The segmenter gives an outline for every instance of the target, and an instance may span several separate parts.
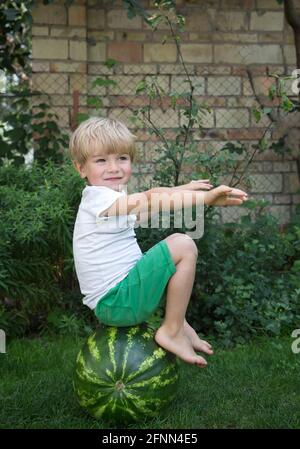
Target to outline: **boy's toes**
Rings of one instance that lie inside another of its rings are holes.
[[[203,344],[204,344],[210,349],[212,349],[212,347],[207,341],[203,340],[201,340]]]
[[[203,341],[199,341],[194,347],[195,350],[201,352],[205,353],[209,355],[212,355],[213,353],[213,351],[210,346],[209,348],[210,345],[204,344],[207,343]]]
[[[206,367],[207,365],[207,363],[203,357],[199,356],[196,356],[194,360],[194,364],[198,365],[200,367]]]
[[[208,354],[213,354],[213,350],[211,345],[207,342],[203,340],[201,340],[201,342],[203,346],[203,347],[202,351]]]

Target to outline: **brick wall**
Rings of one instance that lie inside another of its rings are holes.
[[[90,96],[99,95],[103,102],[102,115],[109,115],[122,119],[130,126],[130,117],[134,108],[144,104],[146,100],[135,95],[135,85],[145,76],[156,75],[166,91],[183,89],[185,77],[182,66],[179,62],[175,44],[171,43],[161,44],[167,28],[162,25],[154,32],[138,17],[129,21],[121,1],[77,0],[68,8],[64,5],[64,0],[58,0],[53,4],[45,6],[40,1],[34,9],[32,34],[33,70],[33,84],[37,89],[50,94],[53,108],[59,116],[61,126],[69,130],[73,122],[74,102],[78,91],[79,111],[93,113],[92,109],[87,106],[87,100]],[[256,123],[251,112],[258,98],[265,98],[270,82],[266,70],[275,73],[291,73],[296,67],[294,40],[291,29],[285,21],[282,7],[274,0],[179,0],[176,5],[186,19],[185,31],[182,36],[182,53],[192,79],[197,83],[196,96],[211,108],[211,113],[206,115],[203,121],[204,133],[199,142],[199,151],[209,151],[220,148],[228,141],[243,141],[249,149],[261,136],[269,122]],[[299,151],[299,117],[282,117],[276,133],[278,138],[285,133],[294,132],[289,142],[294,154],[282,157],[270,152],[259,155],[251,166],[250,175],[252,197],[269,199],[272,203],[271,212],[278,216],[282,223],[289,221],[296,204],[300,203],[299,182],[294,155]],[[153,148],[155,144],[149,136],[139,132],[138,137],[139,157],[135,166],[136,182],[131,185],[131,189],[149,182],[153,176]],[[166,128],[166,135],[172,138],[172,127],[182,124],[182,118],[166,104],[163,111],[158,108],[153,110],[153,118],[159,126]],[[110,78],[118,83],[117,87],[92,87],[93,80],[100,76]],[[222,221],[228,221],[244,213],[241,208],[223,209]],[[108,57],[119,61],[116,67],[109,69],[103,64]],[[155,11],[150,0],[144,0],[143,4]]]

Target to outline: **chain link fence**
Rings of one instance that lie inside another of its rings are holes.
[[[248,180],[243,179],[236,187],[245,188],[253,199],[264,199],[270,201],[270,211],[277,215],[281,222],[288,222],[299,198],[299,175],[297,169],[297,156],[299,156],[299,109],[291,113],[278,108],[271,108],[276,100],[270,100],[270,88],[277,95],[278,83],[273,75],[283,75],[284,67],[273,66],[274,73],[259,61],[254,54],[249,53],[245,45],[245,50],[239,53],[240,65],[211,65],[187,64],[186,68],[190,78],[195,87],[194,96],[197,101],[208,108],[202,116],[202,131],[194,134],[198,151],[205,152],[213,157],[228,143],[238,146],[244,146],[248,155],[235,153],[236,161],[240,164],[233,172],[225,173],[222,182],[227,184],[238,179],[247,164]],[[136,88],[141,80],[148,80],[154,76],[164,92],[162,100],[153,102],[151,109],[151,119],[156,126],[162,128],[165,137],[171,140],[176,138],[176,128],[184,124],[184,119],[179,112],[171,107],[170,96],[174,91],[181,93],[187,90],[186,74],[182,65],[166,64],[150,64],[148,74],[146,65],[132,66],[118,64],[110,69],[103,64],[89,63],[87,73],[32,73],[32,88],[42,94],[40,98],[32,97],[33,104],[45,98],[50,105],[52,111],[57,115],[59,126],[69,133],[77,127],[79,114],[110,116],[124,121],[137,136],[138,155],[134,169],[133,181],[130,186],[132,190],[152,185],[155,168],[155,147],[162,144],[145,129],[137,130],[131,120],[135,110],[148,104],[149,99],[145,94],[136,94]],[[258,143],[263,138],[272,139],[278,148],[282,145],[282,154],[268,150],[263,153],[256,152],[255,158],[248,164]],[[221,218],[222,222],[233,221],[248,211],[240,207],[223,208]],[[288,98],[297,101],[297,95],[291,88],[293,80],[287,80],[286,93]],[[8,98],[2,93],[0,97],[2,111],[10,106]],[[193,172],[193,167],[183,166],[183,172],[197,178],[197,172]],[[253,110],[265,110],[264,115],[259,121]],[[99,77],[106,82],[94,84]],[[290,67],[287,75],[292,75]],[[291,153],[285,151],[290,147]]]

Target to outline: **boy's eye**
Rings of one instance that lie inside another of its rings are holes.
[[[97,160],[96,158],[96,163],[104,163],[106,160],[102,158],[98,158]],[[119,159],[122,160],[128,160],[129,158],[129,156],[123,155],[125,156],[120,156]]]

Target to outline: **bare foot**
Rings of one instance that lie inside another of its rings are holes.
[[[210,355],[214,354],[212,348],[210,344],[204,340],[201,340],[200,338],[190,324],[185,320],[184,323],[184,331],[187,336],[190,340],[195,351],[200,351]]]
[[[168,351],[172,352],[184,361],[191,364],[195,364],[201,367],[206,367],[207,363],[204,358],[196,354],[194,350],[190,340],[185,334],[183,329],[178,332],[175,336],[170,335],[164,325],[157,330],[155,337],[155,341],[162,347]]]

